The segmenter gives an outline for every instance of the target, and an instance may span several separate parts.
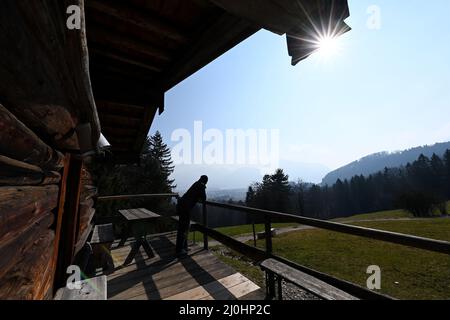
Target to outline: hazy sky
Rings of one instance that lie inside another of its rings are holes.
[[[351,17],[345,21],[354,29],[339,39],[340,51],[324,62],[315,55],[291,67],[285,38],[263,30],[231,50],[174,88],[166,94],[166,110],[161,116],[157,116],[151,128],[151,134],[159,129],[170,146],[174,144],[169,140],[173,130],[184,127],[192,132],[194,120],[202,120],[205,129],[216,128],[221,130],[238,128],[245,129],[251,128],[280,129],[280,158],[286,160],[322,164],[334,169],[370,153],[386,150],[392,151],[420,145],[450,140],[450,9],[450,0],[387,0],[381,1],[349,0]],[[368,14],[367,10],[370,5],[377,5],[381,10],[381,30],[372,30],[367,27]]]

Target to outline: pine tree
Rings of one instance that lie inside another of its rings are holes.
[[[170,175],[173,173],[174,169],[173,162],[171,159],[171,152],[168,146],[163,142],[163,138],[158,130],[154,135],[150,137],[148,142],[149,146],[149,151],[147,155],[156,161],[159,166],[163,181],[162,182],[166,187],[168,192],[171,192],[175,186],[173,185],[174,181],[173,179],[170,179]]]
[[[443,159],[445,168],[444,170],[446,185],[446,193],[447,199],[450,199],[450,150],[447,150],[444,155]]]
[[[254,205],[255,197],[255,192],[252,186],[249,186],[246,195],[246,202],[245,200],[246,205],[251,207],[252,206]]]

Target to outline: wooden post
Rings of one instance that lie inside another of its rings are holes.
[[[271,225],[271,221],[270,216],[266,215],[265,216],[265,234],[266,252],[269,257],[272,253],[272,238]]]
[[[207,207],[206,203],[203,203],[202,206],[203,220],[203,224],[206,228],[208,227],[207,212]],[[205,231],[203,235],[204,249],[207,250],[208,250],[208,235],[206,231]]]
[[[272,253],[272,239],[271,224],[271,220],[270,216],[266,215],[265,216],[265,239],[266,253],[267,257],[270,257]],[[275,277],[273,273],[270,271],[267,275],[267,279],[266,283],[268,292],[269,292],[269,295],[272,299],[275,295]]]
[[[252,224],[253,237],[254,243],[254,247],[258,246],[257,245],[256,238],[256,233],[254,220]]]
[[[70,157],[66,186],[66,195],[64,207],[64,212],[61,224],[60,239],[55,283],[57,288],[65,286],[66,272],[67,267],[72,264],[74,256],[77,231],[78,222],[79,202],[81,191],[81,184],[82,160],[78,159],[74,156]]]
[[[68,152],[64,159],[64,167],[62,176],[60,184],[59,197],[58,207],[57,211],[54,244],[52,262],[52,269],[54,273],[53,284],[53,294],[56,293],[58,283],[62,279],[57,279],[57,264],[59,256],[59,250],[61,237],[61,231],[64,212],[64,208],[66,197],[67,181],[69,170],[71,156]]]

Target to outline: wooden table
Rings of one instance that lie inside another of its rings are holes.
[[[119,213],[124,217],[128,224],[128,227],[131,231],[136,241],[135,241],[129,254],[125,260],[124,265],[131,263],[135,256],[138,252],[141,246],[143,247],[147,254],[150,258],[155,256],[153,251],[150,246],[146,238],[147,232],[148,223],[152,222],[161,216],[157,214],[144,208],[138,208],[136,209],[127,209],[119,210]]]

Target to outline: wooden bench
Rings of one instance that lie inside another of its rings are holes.
[[[92,248],[93,258],[93,262],[94,268],[98,267],[102,267],[103,270],[108,270],[114,267],[112,258],[110,253],[112,244],[114,241],[114,233],[112,224],[105,224],[101,225],[95,225],[92,236],[90,242],[89,242]]]
[[[81,281],[81,289],[69,289],[66,287],[58,289],[55,295],[54,300],[107,300],[107,276],[100,276]]]
[[[274,282],[276,277],[278,284],[278,298],[282,300],[282,282],[283,278],[287,282],[291,283],[312,294],[324,300],[357,300],[359,299],[337,288],[314,277],[287,265],[274,259],[265,259],[260,265],[261,269],[266,272],[266,287],[268,298],[272,299],[275,297]]]

